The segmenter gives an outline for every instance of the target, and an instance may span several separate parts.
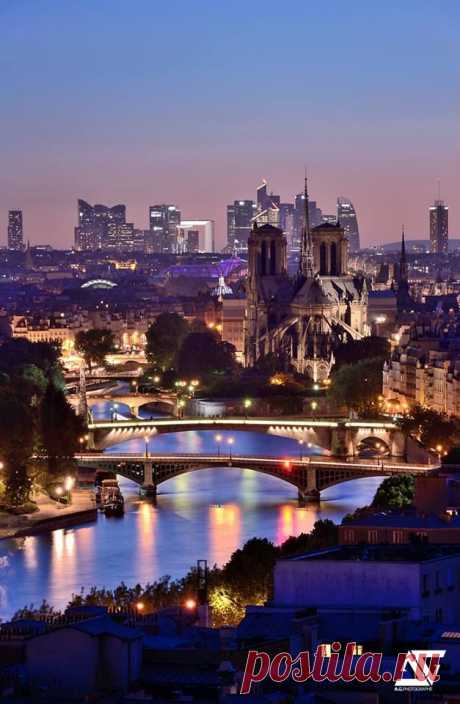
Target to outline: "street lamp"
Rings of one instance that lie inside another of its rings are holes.
[[[232,460],[232,447],[234,443],[234,439],[235,438],[231,437],[227,439],[227,442],[229,446],[229,459]]]
[[[248,398],[247,397],[244,401],[245,416],[247,419],[249,409],[252,405],[252,400]]]
[[[118,407],[118,403],[114,403],[112,407],[112,422],[116,420],[116,416]]]
[[[302,439],[298,441],[299,445],[299,457],[301,461],[303,458],[303,451],[302,453],[304,441]]]
[[[215,440],[217,444],[218,455],[220,458],[220,444],[222,440],[222,435],[218,434],[215,436]]]
[[[313,411],[313,415],[315,415],[315,412],[318,406],[318,405],[317,401],[312,401],[310,405],[311,405],[311,410]]]
[[[183,409],[185,405],[185,401],[183,399],[179,399],[177,404],[179,411],[178,415],[180,416],[178,417],[182,417],[182,415]]]

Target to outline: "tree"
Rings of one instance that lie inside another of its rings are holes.
[[[266,600],[269,596],[272,585],[272,574],[277,555],[277,549],[268,539],[252,538],[242,548],[235,551],[228,562],[224,567],[222,572],[225,585],[238,593],[239,597],[244,604],[255,603]]]
[[[12,398],[0,398],[0,458],[4,467],[6,501],[13,506],[21,505],[28,500],[31,487],[31,481],[28,475],[27,466],[33,451],[34,439],[34,420],[31,410],[20,399]]]
[[[338,539],[338,527],[335,523],[328,519],[315,521],[312,532],[308,534],[303,533],[298,536],[290,536],[280,547],[280,553],[282,557],[303,553],[311,550],[315,550],[337,545]]]
[[[337,368],[345,364],[355,364],[356,362],[379,358],[382,362],[390,355],[390,344],[387,338],[375,336],[368,336],[358,340],[352,340],[340,344],[334,351],[334,355]]]
[[[76,336],[75,341],[75,349],[82,354],[91,372],[92,363],[99,365],[104,365],[107,355],[115,351],[114,338],[113,333],[108,330],[95,328],[87,331],[79,331]]]
[[[416,436],[422,444],[429,448],[435,449],[439,447],[446,451],[454,442],[457,431],[457,427],[455,423],[436,411],[425,408],[418,404],[413,406],[410,412],[398,420],[398,424],[403,432]]]
[[[146,335],[147,342],[146,347],[146,355],[149,363],[155,364],[164,369],[174,366],[177,354],[189,330],[189,326],[186,320],[181,316],[175,313],[161,313],[149,328]]]
[[[382,390],[382,362],[380,358],[366,360],[353,364],[347,364],[338,369],[333,377],[330,394],[332,399],[340,406],[344,405],[355,410],[364,412],[371,410],[373,406],[377,409],[377,400]]]
[[[372,507],[378,509],[398,509],[411,506],[414,498],[415,484],[414,476],[409,475],[397,475],[388,477],[382,482],[377,491],[372,502]]]
[[[43,447],[47,458],[49,473],[54,476],[58,473],[72,467],[72,460],[80,445],[79,439],[85,431],[83,420],[77,415],[66,399],[63,392],[50,383],[41,402],[40,415],[40,429]]]
[[[214,372],[232,372],[236,365],[234,346],[229,343],[221,341],[213,332],[205,332],[203,333],[191,333],[185,339],[179,351],[177,359],[177,368],[180,375],[186,377],[202,376]]]

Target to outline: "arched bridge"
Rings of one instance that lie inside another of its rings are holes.
[[[174,454],[152,455],[88,453],[76,457],[80,467],[109,471],[127,477],[142,486],[146,493],[156,496],[158,486],[167,480],[186,473],[212,467],[221,468],[233,467],[243,469],[250,469],[276,477],[298,488],[299,500],[318,500],[322,490],[337,484],[357,478],[403,474],[426,474],[436,472],[439,468],[432,465],[401,463],[379,460],[365,460],[348,461],[323,458],[277,458],[273,457],[211,454],[195,455]]]
[[[371,441],[380,445],[385,454],[394,458],[407,458],[406,438],[395,423],[369,420],[342,420],[303,418],[258,418],[248,417],[198,418],[187,417],[144,420],[129,419],[125,420],[91,422],[88,427],[90,436],[88,447],[93,450],[100,450],[131,439],[142,437],[151,437],[159,433],[168,433],[191,430],[211,430],[256,431],[299,440],[316,445],[339,457],[355,457],[360,455],[360,447]],[[430,461],[427,454],[426,461]]]

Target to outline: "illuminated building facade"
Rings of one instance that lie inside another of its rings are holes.
[[[352,203],[350,200],[344,197],[339,197],[337,200],[337,220],[344,229],[345,235],[348,239],[350,252],[357,252],[360,248],[360,243],[359,230],[356,212]]]
[[[442,200],[436,200],[429,210],[429,219],[430,237],[431,251],[435,254],[447,254],[448,250],[448,206],[446,206]]]
[[[152,252],[159,253],[176,253],[178,250],[178,242],[179,230],[181,222],[181,212],[174,204],[158,204],[149,207],[149,247]]]
[[[253,200],[235,200],[234,203],[227,206],[227,241],[232,250],[237,251],[245,251],[247,248],[247,243],[252,227],[252,223],[257,211],[257,207]]]
[[[22,210],[10,210],[8,216],[8,229],[7,233],[8,237],[8,249],[13,250],[18,250],[20,251],[24,249],[23,224],[23,215]]]

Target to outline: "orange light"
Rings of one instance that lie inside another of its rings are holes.
[[[143,602],[137,602],[136,604],[136,608],[138,611],[142,611],[144,609],[144,605]]]
[[[196,607],[196,602],[194,599],[190,598],[186,600],[184,605],[187,610],[194,610]]]
[[[291,467],[291,462],[289,460],[285,460],[284,463],[284,468],[289,471],[290,471]]]

